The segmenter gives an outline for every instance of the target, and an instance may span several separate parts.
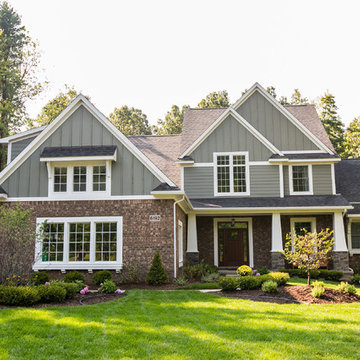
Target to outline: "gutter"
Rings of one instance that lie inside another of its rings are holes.
[[[173,247],[174,263],[174,278],[176,278],[177,274],[177,255],[176,242],[177,238],[176,223],[176,205],[185,200],[185,196],[182,197],[182,198],[174,202],[173,206],[173,229],[174,233],[173,238],[173,243],[174,249]]]

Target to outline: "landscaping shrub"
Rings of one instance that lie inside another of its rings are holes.
[[[257,272],[261,275],[265,275],[269,273],[269,269],[268,271],[267,267],[261,267],[257,269]]]
[[[219,274],[216,272],[211,272],[213,273],[208,273],[202,276],[201,279],[202,282],[210,283],[213,282],[217,282],[219,278]]]
[[[315,281],[312,285],[313,287],[311,291],[312,296],[315,298],[319,298],[323,297],[323,296],[325,292],[324,283],[320,281]]]
[[[239,286],[241,289],[242,290],[246,290],[259,289],[261,286],[264,279],[262,276],[241,276],[238,280]]]
[[[252,270],[249,266],[245,265],[240,266],[237,270],[236,273],[241,276],[249,276],[253,274]]]
[[[147,283],[151,285],[160,285],[165,283],[168,282],[168,277],[162,264],[161,258],[158,252],[156,252],[152,261],[152,263],[151,267],[147,276]]]
[[[342,278],[344,274],[342,271],[328,270],[320,270],[320,274],[319,277],[325,279],[325,280],[338,281]]]
[[[356,287],[353,285],[348,284],[347,282],[342,282],[337,286],[337,290],[341,291],[342,292],[353,294],[356,294]]]
[[[73,283],[77,281],[82,281],[80,282],[84,283],[84,275],[77,271],[72,271],[65,275],[64,282],[67,283]]]
[[[350,283],[355,284],[359,284],[360,282],[360,274],[353,274],[355,275],[351,278]]]
[[[112,280],[105,280],[103,284],[100,289],[103,292],[109,294],[113,293],[117,290],[117,286],[115,284]]]
[[[273,293],[277,292],[278,286],[276,282],[272,280],[268,280],[264,282],[261,287],[262,291],[266,292],[267,293]]]
[[[45,284],[45,282],[49,282],[49,277],[47,273],[43,272],[35,272],[31,274],[30,279],[30,284],[36,286]]]
[[[290,277],[289,274],[280,272],[272,272],[267,275],[268,276],[270,276],[273,280],[277,282],[278,285],[285,285],[288,281]]]
[[[95,284],[100,285],[102,282],[103,284],[105,280],[111,280],[112,277],[110,271],[106,270],[102,270],[102,271],[97,272],[93,277],[92,279]]]
[[[307,274],[306,270],[296,269],[283,269],[279,271],[282,272],[287,273],[292,277],[307,278]],[[312,279],[318,279],[320,275],[320,271],[318,270],[311,270],[310,273]]]
[[[196,280],[200,280],[202,276],[206,275],[207,274],[218,273],[218,269],[215,265],[211,265],[207,264],[202,260],[199,264],[193,265],[184,266],[182,270],[182,274],[187,280],[191,281]]]
[[[51,284],[49,285],[40,285],[36,287],[37,291],[40,296],[40,302],[46,303],[55,302],[63,302],[65,301],[67,292],[66,289],[58,284]]]
[[[175,279],[174,280],[175,285],[182,286],[186,285],[188,282],[186,278],[182,276],[179,277]]]
[[[235,291],[239,286],[239,277],[227,276],[226,277],[222,277],[219,279],[219,283],[220,287],[223,291]]]
[[[66,299],[73,299],[76,294],[80,291],[79,289],[79,285],[75,283],[67,283],[61,282],[57,282],[55,283],[51,283],[51,285],[55,284],[58,286],[62,287],[66,292]]]
[[[36,287],[23,286],[19,287],[9,286],[0,286],[0,304],[4,305],[25,306],[29,306],[35,304],[40,301],[40,296]]]

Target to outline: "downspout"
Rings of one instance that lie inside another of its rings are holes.
[[[174,244],[173,242],[174,246],[173,252],[174,254],[174,278],[176,278],[177,274],[177,255],[176,242],[177,238],[176,219],[176,205],[181,202],[185,200],[185,194],[182,198],[174,202],[173,207],[174,205],[173,212],[173,228],[174,234],[173,238]]]

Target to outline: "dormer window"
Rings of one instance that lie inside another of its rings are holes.
[[[54,192],[66,192],[67,190],[67,167],[55,167],[54,170]]]
[[[290,165],[289,168],[289,177],[290,191],[290,195],[313,195],[312,172],[312,165]]]
[[[84,192],[86,191],[87,179],[87,167],[85,166],[75,166],[73,169],[73,191],[76,192]]]
[[[215,195],[218,196],[234,195],[239,196],[249,195],[249,175],[248,152],[236,152],[232,153],[214,153],[214,163]]]

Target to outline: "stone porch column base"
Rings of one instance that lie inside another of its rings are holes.
[[[194,265],[199,264],[199,252],[186,252],[186,265]]]
[[[271,252],[271,269],[273,270],[277,270],[284,269],[285,267],[285,263],[284,259],[283,254],[282,254],[278,252],[275,251]]]
[[[349,255],[347,251],[333,251],[332,253],[333,265],[333,269],[338,271],[342,271],[345,273],[349,272]]]

